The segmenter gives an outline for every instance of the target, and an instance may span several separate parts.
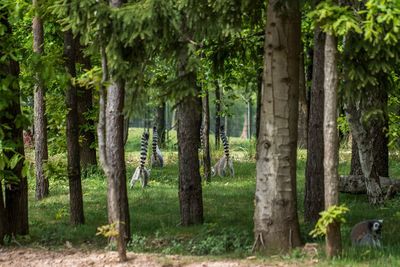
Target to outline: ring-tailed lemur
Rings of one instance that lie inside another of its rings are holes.
[[[163,167],[163,157],[161,152],[158,146],[158,136],[157,129],[154,125],[153,130],[152,151],[151,162],[152,167]]]
[[[150,174],[150,171],[146,169],[145,164],[147,156],[147,150],[148,144],[149,134],[145,129],[145,131],[142,135],[141,141],[140,158],[140,164],[136,169],[131,179],[130,184],[131,189],[140,178],[142,187],[148,186],[147,185]]]
[[[224,152],[224,156],[212,167],[211,171],[213,176],[217,174],[220,176],[225,176],[227,173],[227,166],[229,171],[229,175],[233,177],[234,175],[234,171],[232,158],[230,157],[229,150],[229,144],[224,130],[224,126],[221,126],[220,131],[220,136],[223,144]]]
[[[351,232],[351,241],[353,246],[362,246],[381,247],[381,232],[382,228],[383,220],[366,220],[368,221],[363,221],[359,223],[354,226]]]

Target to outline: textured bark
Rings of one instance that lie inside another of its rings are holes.
[[[256,183],[254,223],[255,238],[254,249],[266,253],[286,252],[301,244],[297,211],[296,174],[297,131],[299,80],[300,31],[300,18],[299,5],[297,1],[290,1],[278,7],[275,0],[268,3],[267,22],[265,31],[264,64],[264,89],[262,99],[262,104],[259,139],[257,144]]]
[[[352,149],[351,164],[350,175],[360,175],[364,174],[362,172],[361,165],[360,163],[358,150],[357,143],[354,139],[353,137],[352,140]]]
[[[253,100],[249,99],[247,105],[248,103],[247,113],[248,129],[248,138],[251,139],[252,137],[252,115],[253,117],[252,110],[252,101]]]
[[[248,137],[248,127],[249,129],[248,122],[248,116],[247,112],[243,115],[244,119],[242,131],[240,138],[245,139],[249,138]]]
[[[326,210],[333,206],[339,205],[339,185],[338,166],[339,158],[338,154],[339,148],[338,141],[337,118],[337,98],[338,82],[337,59],[337,47],[336,38],[328,33],[326,36],[325,48],[324,77],[324,120],[323,124],[324,138],[324,179],[325,201],[325,208]],[[341,242],[340,223],[336,221],[328,225],[326,237],[326,253],[329,258],[339,255],[341,252]]]
[[[340,176],[339,183],[339,191],[344,193],[357,194],[366,194],[367,192],[365,181],[365,178],[361,175],[351,175],[349,176]],[[386,194],[388,191],[390,186],[400,187],[400,180],[396,179],[392,179],[385,177],[379,177],[380,184],[383,192]]]
[[[388,94],[386,91],[386,89],[381,86],[379,89],[379,93],[376,99],[383,113],[383,122],[379,124],[373,124],[372,127],[378,127],[373,131],[376,132],[376,137],[374,143],[374,165],[376,169],[378,176],[389,177],[389,161],[388,142],[388,138],[387,134],[389,128],[387,108],[388,102]]]
[[[102,84],[99,90],[99,116],[97,128],[98,141],[99,153],[99,157],[100,163],[107,177],[108,175],[107,160],[106,149],[106,104],[107,92],[105,87],[105,83],[109,80],[107,61],[107,56],[103,45],[100,50],[101,57],[102,75]]]
[[[97,164],[95,144],[95,131],[94,133],[95,123],[93,119],[87,119],[87,113],[93,111],[93,87],[85,88],[77,85],[78,117],[78,121],[80,129],[80,148],[79,152],[81,165],[83,169]],[[82,49],[79,45],[79,40],[76,40],[77,45],[77,51],[79,54],[79,62],[83,64],[84,68],[88,70],[91,69],[90,59],[84,56]]]
[[[6,218],[6,213],[4,203],[3,192],[2,183],[4,182],[0,181],[0,246],[3,245],[4,235],[5,237],[7,227],[6,225],[7,221]]]
[[[260,125],[260,115],[262,107],[262,103],[263,81],[262,75],[263,74],[259,75],[257,89],[257,101],[256,120],[256,136],[257,140],[258,140]]]
[[[308,105],[306,95],[305,73],[304,70],[304,56],[302,53],[300,57],[299,84],[299,109],[298,132],[298,147],[305,148],[307,148],[307,134],[308,130],[307,126],[308,122]]]
[[[126,173],[124,143],[124,118],[123,114],[124,100],[124,81],[113,81],[112,78],[107,90],[106,121],[106,152],[108,175],[108,216],[110,224],[117,223],[118,231],[117,243],[120,260],[126,261],[126,244],[130,237],[130,223],[128,202],[126,180]]]
[[[83,224],[84,222],[83,201],[81,179],[79,144],[78,104],[77,93],[76,87],[75,87],[70,80],[67,85],[66,98],[68,111],[67,116],[67,133],[66,131],[67,141],[68,176],[69,182],[70,206],[70,223],[73,225]],[[76,70],[75,66],[76,60],[76,48],[72,32],[71,30],[64,32],[64,57],[66,70],[71,79],[72,78],[76,77]]]
[[[215,98],[216,96],[215,105],[215,146],[216,150],[218,150],[220,145],[220,137],[221,117],[221,93],[219,83],[217,78],[215,81]]]
[[[323,157],[324,153],[323,128],[324,100],[324,56],[325,34],[317,27],[314,32],[313,74],[310,100],[308,132],[307,160],[306,165],[305,176],[306,180],[304,205],[305,209],[304,216],[305,220],[313,224],[318,220],[319,214],[324,208],[324,180]]]
[[[209,100],[209,93],[207,90],[206,92],[202,102],[203,108],[203,156],[204,178],[206,182],[211,182],[211,159],[210,152],[209,137],[210,121]]]
[[[161,148],[165,147],[165,139],[166,121],[166,107],[165,103],[162,103],[161,105],[157,107],[157,133],[159,138],[158,139],[158,144]]]
[[[47,130],[47,123],[45,99],[45,90],[43,81],[39,72],[35,72],[34,101],[34,123],[35,159],[36,187],[35,197],[38,201],[49,195],[49,185],[47,177],[45,177],[44,166],[48,159]],[[44,42],[43,23],[37,11],[32,23],[33,35],[33,52],[39,55],[42,55],[44,51]],[[38,10],[39,7],[38,0],[33,0],[33,7]]]
[[[199,170],[199,161],[198,150],[200,138],[201,112],[201,100],[197,97],[199,94],[199,90],[196,85],[196,75],[192,72],[187,72],[188,56],[188,49],[186,44],[180,49],[179,56],[179,76],[183,79],[187,79],[188,89],[192,90],[193,94],[185,97],[181,101],[178,106],[177,113],[177,125],[179,168],[179,197],[181,221],[181,225],[186,226],[194,224],[199,224],[203,223],[203,207],[201,177]]]

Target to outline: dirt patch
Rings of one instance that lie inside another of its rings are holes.
[[[277,262],[266,263],[253,258],[242,260],[209,260],[203,257],[196,257],[169,255],[145,254],[128,253],[129,261],[122,263],[118,262],[118,256],[116,252],[94,251],[85,251],[74,249],[70,249],[59,251],[55,251],[27,248],[0,248],[0,267],[11,267],[68,267],[73,266],[86,267],[90,266],[101,267],[123,267],[127,266],[160,267],[224,267],[234,267],[277,266],[311,266],[316,264],[315,260],[304,261],[295,263]]]

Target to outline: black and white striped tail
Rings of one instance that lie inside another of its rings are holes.
[[[220,135],[222,142],[224,150],[224,153],[227,158],[229,158],[229,143],[227,137],[225,133],[224,126],[221,126],[220,131]]]
[[[162,154],[158,146],[158,136],[157,129],[154,125],[153,130],[152,151],[151,162],[151,166],[154,167],[163,167],[163,163],[164,163]]]
[[[153,127],[153,132],[152,147],[152,151],[155,158],[156,160],[157,158],[157,153],[158,139],[158,135],[156,126]]]
[[[140,179],[141,181],[142,187],[148,186],[147,185],[150,173],[145,167],[146,160],[147,156],[147,150],[148,144],[149,134],[146,130],[142,135],[141,141],[140,158],[140,162],[133,175],[130,182],[130,187],[132,188],[136,182]]]
[[[200,130],[200,145],[199,149],[204,149],[204,129],[203,125],[201,125]]]

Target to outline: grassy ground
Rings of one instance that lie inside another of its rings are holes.
[[[166,159],[165,169],[152,169],[150,187],[142,191],[138,184],[128,192],[131,217],[132,241],[129,245],[130,250],[138,252],[156,252],[170,254],[210,255],[236,258],[250,255],[253,238],[253,221],[255,181],[254,143],[231,138],[231,147],[235,161],[236,178],[214,178],[211,184],[203,184],[204,216],[206,221],[203,225],[184,228],[179,226],[178,182],[176,144],[176,137],[172,135],[168,148],[164,152]],[[50,248],[58,248],[64,246],[67,241],[80,248],[104,248],[107,240],[96,235],[96,227],[107,224],[106,191],[106,181],[101,172],[96,168],[85,171],[83,180],[84,200],[86,224],[78,227],[69,226],[68,183],[65,176],[65,156],[52,157],[49,168],[51,196],[40,202],[34,201],[34,180],[30,181],[29,201],[30,223],[30,236],[18,239],[19,244]],[[342,228],[344,247],[343,256],[332,261],[325,260],[322,249],[319,255],[320,265],[400,266],[399,228],[400,210],[400,199],[394,199],[388,202],[382,207],[372,207],[368,205],[366,197],[362,195],[345,195],[340,196],[342,202],[347,204],[351,211],[347,217],[347,222]],[[368,249],[356,250],[350,247],[348,236],[352,225],[361,220],[373,218],[384,218],[383,240],[384,248],[379,250]],[[299,150],[297,171],[298,179],[298,204],[302,235],[305,242],[323,242],[323,240],[313,240],[307,235],[311,228],[303,222],[304,173],[305,169],[306,150]],[[138,163],[141,130],[131,129],[126,151],[128,174],[128,180]],[[340,154],[340,174],[348,173],[351,152],[344,150]],[[397,156],[393,154],[391,158],[390,171],[392,177],[400,177],[400,167]],[[302,259],[306,256],[299,250],[295,250],[291,255],[282,256],[282,260],[290,261]],[[222,150],[213,153],[213,159],[222,154]]]

